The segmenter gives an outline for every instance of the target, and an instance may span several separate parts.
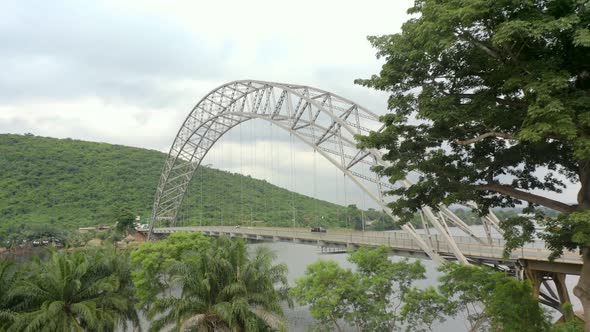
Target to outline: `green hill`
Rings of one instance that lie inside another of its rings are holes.
[[[65,230],[86,226],[113,223],[113,214],[125,206],[146,221],[150,214],[155,190],[166,155],[157,151],[110,144],[24,135],[0,134],[0,234],[41,225],[51,224]],[[344,207],[293,193],[263,181],[202,166],[193,179],[187,199],[179,215],[180,219],[191,224],[234,224],[252,221],[264,221],[269,225],[293,225],[293,201],[295,206],[295,217],[297,225],[347,226]]]

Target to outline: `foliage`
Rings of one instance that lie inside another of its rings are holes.
[[[580,247],[590,247],[590,210],[572,212],[570,215],[563,215],[556,218],[548,218],[543,221],[546,232],[539,235],[547,244],[552,251],[550,258],[557,258],[562,254],[564,249],[569,250],[573,250]]]
[[[97,233],[94,231],[90,231],[88,232],[75,232],[71,233],[68,237],[66,241],[69,247],[73,248],[76,247],[84,247],[93,239],[97,237]]]
[[[290,290],[297,301],[302,304],[309,305],[311,314],[318,321],[318,328],[322,331],[331,331],[333,326],[339,331],[343,331],[338,321],[347,318],[350,320],[353,308],[357,306],[354,302],[359,292],[362,292],[362,286],[357,275],[353,273],[350,269],[345,269],[341,267],[334,261],[329,261],[319,260],[307,266],[304,278],[296,280],[296,286]]]
[[[172,234],[165,239],[158,241],[146,242],[139,248],[131,253],[132,276],[136,291],[136,293],[140,300],[140,304],[144,307],[148,307],[155,300],[157,296],[169,288],[169,280],[168,269],[171,263],[180,261],[191,252],[200,252],[205,250],[210,247],[210,240],[200,233],[185,233],[179,232]]]
[[[0,238],[3,246],[12,247],[27,240],[49,237],[64,240],[68,237],[67,231],[81,226],[113,225],[118,221],[123,211],[142,216],[143,220],[150,215],[154,191],[165,155],[155,151],[115,145],[43,137],[0,134],[0,169],[4,170],[0,183]],[[200,167],[195,176],[178,216],[188,224],[247,224],[251,221],[265,221],[267,225],[284,226],[293,226],[292,198],[296,208],[296,226],[311,225],[362,229],[362,220],[373,223],[374,230],[386,230],[399,229],[384,212],[371,209],[362,212],[355,206],[342,207],[290,192],[263,181],[206,167]],[[466,211],[461,212],[469,223],[480,223],[476,215]],[[419,216],[414,226],[421,228]],[[74,236],[74,241],[84,240]],[[236,204],[243,200],[245,204]]]
[[[456,304],[450,301],[447,297],[439,294],[434,287],[429,287],[423,290],[417,288],[413,288],[409,290],[404,298],[404,305],[401,312],[402,319],[406,324],[406,332],[412,332],[433,331],[433,325],[436,321],[443,322],[446,316],[452,316],[456,314]]]
[[[15,316],[14,308],[16,305],[16,301],[9,293],[16,281],[17,266],[14,262],[8,259],[0,258],[0,331],[3,331],[13,320]]]
[[[395,111],[382,117],[385,129],[360,138],[360,147],[383,149],[389,165],[375,169],[395,182],[409,176],[417,183],[408,188],[401,187],[388,193],[397,197],[389,206],[405,223],[424,205],[477,203],[480,214],[486,214],[491,207],[512,207],[525,204],[527,213],[535,213],[536,208],[543,206],[565,214],[557,218],[537,215],[535,219],[547,223],[549,232],[543,235],[553,253],[550,258],[558,257],[565,249],[580,249],[585,264],[573,293],[579,297],[586,312],[590,312],[590,203],[590,47],[589,39],[590,5],[589,0],[530,0],[526,1],[450,0],[417,0],[408,12],[412,16],[402,27],[401,33],[368,38],[385,62],[379,74],[355,83],[389,92],[388,109]],[[534,238],[535,229],[530,218],[515,218],[502,223],[507,241],[506,253]],[[555,194],[563,191],[568,183],[581,184],[577,196],[559,200]],[[590,319],[586,319],[586,330],[590,330]]]
[[[360,138],[361,146],[388,150],[383,159],[391,162],[391,166],[377,169],[394,180],[399,180],[411,173],[418,182],[408,189],[402,187],[390,193],[400,197],[390,205],[394,212],[407,221],[423,205],[453,204],[475,201],[483,214],[491,207],[513,207],[526,201],[531,207],[543,206],[565,213],[590,208],[590,73],[588,27],[590,20],[590,5],[584,0],[519,1],[453,0],[446,1],[418,0],[408,12],[414,16],[403,25],[401,33],[368,38],[385,62],[380,73],[367,80],[356,80],[358,84],[390,92],[388,107],[395,111],[382,117],[385,127],[384,131]],[[537,194],[531,191],[561,192],[565,185],[564,179],[582,184],[577,206]],[[581,242],[571,237],[561,237],[553,247],[558,251],[564,247],[579,247]],[[577,223],[573,220],[560,219],[566,223]]]
[[[226,330],[264,331],[270,329],[283,330],[281,301],[287,297],[286,264],[273,265],[275,255],[268,248],[259,247],[249,255],[244,241],[218,237],[209,247],[183,255],[180,260],[171,264],[168,270],[174,284],[178,284],[182,291],[179,296],[164,294],[156,299],[148,312],[148,318],[153,319],[150,331],[158,331],[167,327],[172,327],[178,331],[194,328],[203,329],[207,331]]]
[[[536,299],[532,297],[532,286],[527,282],[522,282],[501,272],[497,272],[485,267],[478,267],[462,265],[453,263],[442,266],[441,271],[445,274],[440,279],[440,292],[443,297],[453,300],[457,310],[465,312],[473,330],[482,331],[547,331],[549,327],[548,318]]]
[[[94,251],[52,251],[47,262],[37,258],[23,268],[14,286],[7,294],[19,304],[12,307],[15,312],[14,320],[8,330],[27,331],[79,331],[83,330],[104,331],[111,331],[120,326],[125,327],[128,321],[138,325],[138,317],[134,306],[136,301],[131,281],[128,255],[113,248],[105,248]]]
[[[584,327],[582,322],[578,320],[571,320],[564,323],[557,323],[551,330],[551,332],[582,332],[584,331]]]
[[[156,151],[123,146],[66,139],[2,134],[0,138],[0,167],[2,174],[0,181],[0,239],[7,238],[12,234],[21,234],[39,225],[50,225],[63,230],[70,230],[77,227],[100,225],[114,225],[122,209],[126,209],[146,221],[151,212],[155,190],[166,155]],[[187,196],[179,213],[179,218],[188,224],[234,224],[262,221],[269,225],[290,227],[293,223],[293,205],[295,209],[296,224],[300,226],[310,224],[328,227],[348,227],[343,208],[337,205],[293,193],[264,181],[207,167],[199,167],[189,187]],[[371,218],[376,219],[385,215],[373,210]]]
[[[304,277],[296,280],[296,286],[292,288],[291,292],[299,303],[309,305],[313,317],[318,320],[320,330],[330,331],[334,328],[342,332],[340,321],[342,320],[362,331],[370,331],[393,330],[398,324],[401,317],[399,310],[406,296],[410,292],[413,281],[424,278],[425,269],[419,261],[411,263],[407,260],[393,262],[388,259],[386,248],[382,247],[378,249],[362,248],[350,255],[349,261],[356,265],[358,271],[343,268],[333,261],[318,261],[308,266]]]
[[[118,232],[126,235],[129,233],[135,233],[135,217],[131,211],[127,208],[122,208],[117,215],[116,220],[116,225],[115,227]]]

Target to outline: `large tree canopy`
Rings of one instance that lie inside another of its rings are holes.
[[[391,164],[377,170],[397,181],[409,175],[417,180],[414,186],[390,191],[399,198],[390,205],[394,213],[406,220],[423,205],[431,205],[476,202],[482,213],[492,206],[509,207],[525,203],[530,207],[544,206],[562,212],[562,217],[550,222],[548,242],[557,255],[564,249],[581,248],[584,252],[585,266],[576,294],[587,294],[586,311],[590,311],[590,247],[590,2],[586,0],[417,0],[409,12],[413,17],[403,25],[401,34],[368,37],[385,62],[379,75],[355,83],[389,92],[388,108],[394,111],[382,117],[384,131],[360,138],[361,146],[386,150],[384,157]],[[560,193],[569,182],[582,185],[577,196],[559,201],[553,193]],[[512,226],[528,220],[522,220],[506,224]]]
[[[408,11],[418,16],[403,24],[403,33],[368,38],[386,62],[379,75],[367,80],[356,80],[359,84],[390,92],[389,108],[396,111],[382,117],[387,129],[362,140],[364,144],[388,149],[385,158],[394,164],[384,171],[396,181],[414,170],[422,175],[419,182],[409,190],[401,189],[395,192],[404,198],[394,205],[396,212],[405,213],[426,203],[450,203],[474,200],[485,208],[491,206],[511,206],[523,200],[565,212],[590,207],[590,183],[588,162],[590,157],[590,6],[587,1],[517,1],[456,0],[452,1],[419,1]],[[529,193],[533,188],[559,192],[564,185],[553,173],[558,172],[575,182],[583,181],[577,205]],[[544,167],[550,171],[541,177],[536,171]]]
[[[390,206],[399,215],[407,218],[424,204],[477,202],[483,211],[492,206],[514,206],[524,201],[534,206],[541,205],[566,213],[590,208],[590,6],[587,0],[537,1],[501,1],[469,0],[433,1],[421,0],[408,11],[416,17],[403,24],[402,33],[368,38],[385,62],[380,73],[367,80],[356,80],[359,84],[390,92],[389,107],[393,112],[383,116],[384,131],[361,138],[361,145],[387,149],[384,159],[391,161],[391,166],[380,170],[395,181],[413,173],[419,176],[417,183],[409,189],[401,188],[392,192],[401,198]],[[531,191],[540,189],[549,192],[560,192],[566,184],[565,179],[582,185],[578,198],[563,202]]]

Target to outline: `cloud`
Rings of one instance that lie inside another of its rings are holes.
[[[289,4],[268,0],[236,1],[210,1],[110,0],[81,2],[72,0],[24,0],[3,2],[0,16],[0,133],[26,133],[62,138],[66,137],[149,148],[167,152],[179,127],[192,108],[204,95],[218,86],[232,80],[253,79],[308,85],[329,91],[351,100],[378,114],[386,113],[387,94],[352,84],[355,78],[366,78],[379,71],[381,62],[374,58],[375,51],[366,40],[366,35],[378,35],[398,32],[413,1],[372,0],[363,2],[323,1],[303,0]],[[265,121],[253,120],[240,135],[238,130],[230,131],[215,150],[221,151],[223,168],[236,171],[236,148],[242,146],[242,154],[258,150],[258,160],[247,165],[258,178],[274,174],[272,182],[288,188],[290,183],[290,158],[285,153],[291,146],[288,134],[277,129],[273,132]],[[334,167],[316,156],[316,194],[323,199],[344,203],[348,199],[362,205],[361,193],[349,181],[347,195],[337,184],[341,176]],[[313,195],[313,150],[296,143],[297,191]],[[275,167],[269,167],[271,156],[261,157],[271,140],[276,148]],[[569,186],[561,197],[575,198],[576,186]]]
[[[405,10],[413,1],[374,0],[369,2],[314,1],[304,0],[290,5],[267,0],[206,2],[198,1],[107,0],[81,3],[73,0],[25,0],[3,3],[0,18],[0,132],[20,133],[31,132],[38,135],[113,143],[149,148],[167,152],[181,123],[195,104],[207,93],[223,83],[239,79],[252,79],[309,85],[336,93],[380,113],[385,112],[385,95],[351,84],[355,78],[367,77],[379,70],[380,63],[374,58],[374,51],[365,39],[367,35],[397,32],[406,17]],[[255,120],[250,128],[253,134],[232,130],[215,149],[220,151],[223,168],[236,170],[236,149],[240,146],[242,153],[257,153],[258,160],[249,157],[246,171],[257,177],[271,176],[274,183],[290,188],[290,157],[285,154],[291,145],[288,134],[277,129],[273,132],[265,121]],[[359,195],[350,181],[346,195],[338,182],[342,178],[335,168],[301,144],[295,144],[296,172],[300,172],[295,185],[298,192],[314,195],[314,157],[317,180],[315,194],[324,199],[343,203]],[[274,159],[264,149],[272,139],[276,148]]]
[[[229,55],[231,44],[225,41],[206,39],[193,33],[174,21],[145,12],[127,10],[104,3],[91,2],[82,4],[75,1],[20,1],[11,3],[9,10],[0,11],[1,28],[0,33],[0,69],[4,73],[0,78],[0,98],[4,103],[30,99],[57,100],[93,96],[97,96],[110,100],[160,106],[167,100],[174,100],[175,95],[165,87],[173,80],[213,80],[224,70],[223,62]]]
[[[288,8],[271,1],[198,3],[193,1],[164,2],[156,1],[100,1],[81,4],[72,0],[43,1],[32,0],[6,3],[0,14],[0,56],[0,106],[4,110],[0,117],[4,123],[14,118],[31,127],[5,126],[1,130],[39,132],[45,129],[35,127],[41,117],[61,112],[56,104],[69,110],[95,100],[91,106],[79,109],[79,116],[64,118],[75,122],[65,122],[53,131],[53,135],[87,137],[86,131],[103,132],[105,141],[115,138],[88,112],[111,114],[110,123],[126,121],[127,134],[112,143],[137,144],[137,135],[151,118],[163,113],[188,113],[194,104],[209,91],[230,80],[248,78],[312,85],[347,96],[353,90],[356,102],[370,106],[376,98],[366,89],[351,85],[354,78],[366,76],[379,68],[372,49],[365,39],[365,35],[395,32],[405,17],[405,10],[412,2],[373,1],[368,5],[304,1]],[[163,134],[158,143],[142,147],[157,148],[172,141]],[[80,127],[88,127],[85,131],[75,131]],[[179,126],[183,119],[175,119]]]

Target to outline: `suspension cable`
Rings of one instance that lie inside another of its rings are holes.
[[[353,230],[354,228],[351,224],[348,212],[348,206],[347,189],[346,182],[347,178],[345,173],[343,173],[343,188],[344,194],[345,216],[347,223],[348,227],[351,227]]]
[[[179,208],[176,219],[176,222],[174,222],[174,226],[180,226],[183,224],[184,216],[186,212],[186,208],[188,200],[188,197],[190,193],[188,186],[185,192],[185,196],[183,199],[183,203]]]
[[[201,226],[203,225],[204,214],[204,210],[203,191],[203,175],[204,171],[203,160],[201,161],[200,170],[200,175],[199,173],[200,180],[199,178],[200,186],[200,204],[201,202],[200,213],[201,216],[199,225]]]
[[[314,147],[313,154],[313,190],[314,204],[315,216],[314,221],[316,225],[315,226],[319,225],[319,220],[318,208],[317,187],[317,163],[316,158],[317,160],[316,154],[316,150]]]
[[[361,212],[362,231],[365,232],[366,223],[364,215],[364,211],[366,208],[366,192],[363,190],[361,190],[362,205]],[[365,180],[361,180],[364,182],[365,182]]]
[[[339,205],[337,212],[337,222],[341,222],[340,218],[342,217],[342,210],[341,206],[342,206],[344,200],[343,199],[344,196],[342,183],[339,172],[335,172],[336,179],[336,183],[338,194],[338,207]]]
[[[218,204],[217,206],[219,210],[219,225],[222,224],[222,207],[221,202],[223,194],[222,192],[223,184],[220,182],[218,182],[221,186],[218,191]],[[215,156],[216,154],[217,165],[219,172],[217,173],[221,176],[219,180],[221,180],[223,176],[222,170],[221,155],[223,147],[219,148],[218,146]]]
[[[292,211],[293,215],[292,218],[293,228],[297,227],[296,226],[296,217],[295,196],[295,192],[294,171],[294,161],[293,140],[293,136],[291,132],[290,134],[290,145],[291,177],[291,199]]]
[[[263,146],[263,162],[264,168],[263,166],[264,172],[264,178],[266,182],[268,178],[268,173],[266,157],[268,156],[267,149],[267,141],[265,138]],[[267,200],[265,196],[264,203],[264,213],[265,217],[264,220],[268,220],[268,198]]]
[[[249,169],[252,179],[255,178],[254,171],[255,173],[256,159],[256,151],[257,147],[256,140],[253,136],[253,120],[249,120],[251,121],[248,121],[250,126],[250,142],[252,145],[250,156],[250,161],[249,165],[250,165]],[[253,220],[253,215],[254,201],[252,200],[251,199],[249,204],[250,210],[250,224],[252,224]],[[256,183],[255,181],[251,181],[250,180],[253,190]]]
[[[271,184],[270,190],[271,188],[271,194],[269,198],[271,214],[270,213],[271,218],[274,218],[274,209],[275,207],[273,203],[274,203],[274,194],[272,191],[273,187],[272,187],[274,180],[274,151],[273,146],[274,138],[274,134],[273,130],[274,130],[272,122],[270,122],[270,131],[271,135],[270,144],[270,179],[269,183]],[[273,224],[276,221],[272,220]]]
[[[226,149],[225,144],[222,143],[221,155],[219,156],[219,160],[222,165],[224,165],[224,169],[225,167],[225,161],[224,163],[225,155],[226,155],[225,152]],[[223,191],[220,199],[223,200],[228,197],[227,196],[227,194],[225,191],[227,186],[223,186]],[[223,213],[223,209],[220,205],[221,226],[223,226],[224,222],[223,217],[224,217]],[[228,177],[230,176],[228,173]],[[231,160],[231,155],[230,158]]]
[[[243,207],[244,203],[243,182],[244,175],[243,168],[243,149],[242,130],[242,126],[243,122],[239,124],[239,137],[240,145],[239,143],[240,149],[239,155],[240,161],[240,212],[239,217],[238,224],[242,224]]]
[[[184,213],[180,222],[182,224],[178,226],[182,226],[186,225],[190,214],[191,197],[190,182],[187,186],[186,191],[187,191],[185,199],[186,203],[185,201]]]

